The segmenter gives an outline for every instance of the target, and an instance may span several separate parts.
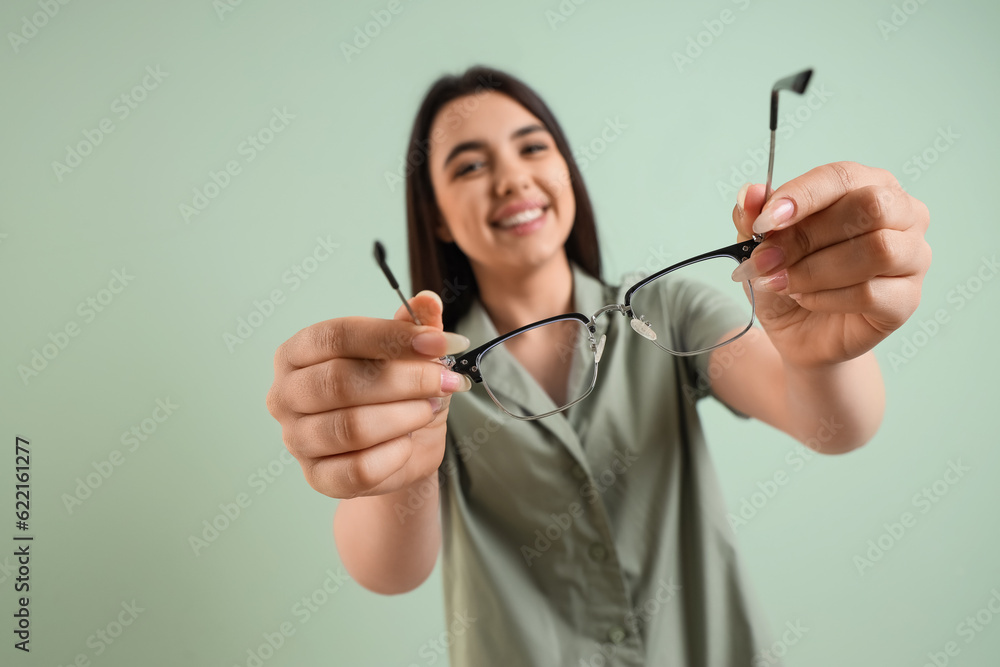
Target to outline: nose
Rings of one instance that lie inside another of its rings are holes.
[[[507,156],[497,156],[494,173],[495,183],[494,182],[495,192],[498,197],[503,198],[515,192],[527,189],[530,185],[531,180],[529,171],[521,160]]]

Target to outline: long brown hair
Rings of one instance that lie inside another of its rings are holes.
[[[435,229],[442,217],[437,204],[428,166],[430,150],[430,129],[439,110],[454,99],[489,91],[500,92],[518,102],[541,121],[553,138],[556,146],[567,164],[576,206],[575,220],[565,246],[568,258],[597,280],[601,280],[601,262],[593,209],[581,175],[562,130],[549,108],[531,88],[510,74],[485,66],[472,66],[460,75],[444,75],[431,86],[420,107],[413,124],[407,155],[406,196],[410,275],[413,292],[428,289],[440,294],[444,303],[443,323],[446,330],[452,331],[478,294],[478,288],[469,260],[455,243],[446,243],[437,238]]]

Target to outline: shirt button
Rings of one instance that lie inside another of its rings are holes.
[[[594,543],[589,547],[588,552],[591,559],[597,562],[603,562],[606,558],[607,552],[604,546],[599,543]]]
[[[572,474],[577,480],[582,481],[588,479],[588,473],[578,464],[573,466],[572,470]]]
[[[626,637],[626,633],[624,629],[618,626],[614,626],[608,630],[608,639],[613,643],[617,645],[622,643]]]

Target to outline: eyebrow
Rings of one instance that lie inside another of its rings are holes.
[[[445,160],[443,166],[445,167],[456,157],[464,151],[485,149],[485,143],[478,140],[473,140],[460,143],[451,150]],[[524,126],[520,128],[511,134],[510,139],[513,140],[531,133],[539,131],[548,132],[545,127],[537,123]]]

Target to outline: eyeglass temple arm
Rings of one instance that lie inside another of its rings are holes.
[[[784,78],[776,82],[772,89],[770,107],[770,146],[765,195],[765,203],[769,200],[773,192],[772,187],[772,179],[777,125],[778,121],[778,94],[780,90],[789,90],[801,95],[805,90],[812,74],[813,70],[810,68]]]

